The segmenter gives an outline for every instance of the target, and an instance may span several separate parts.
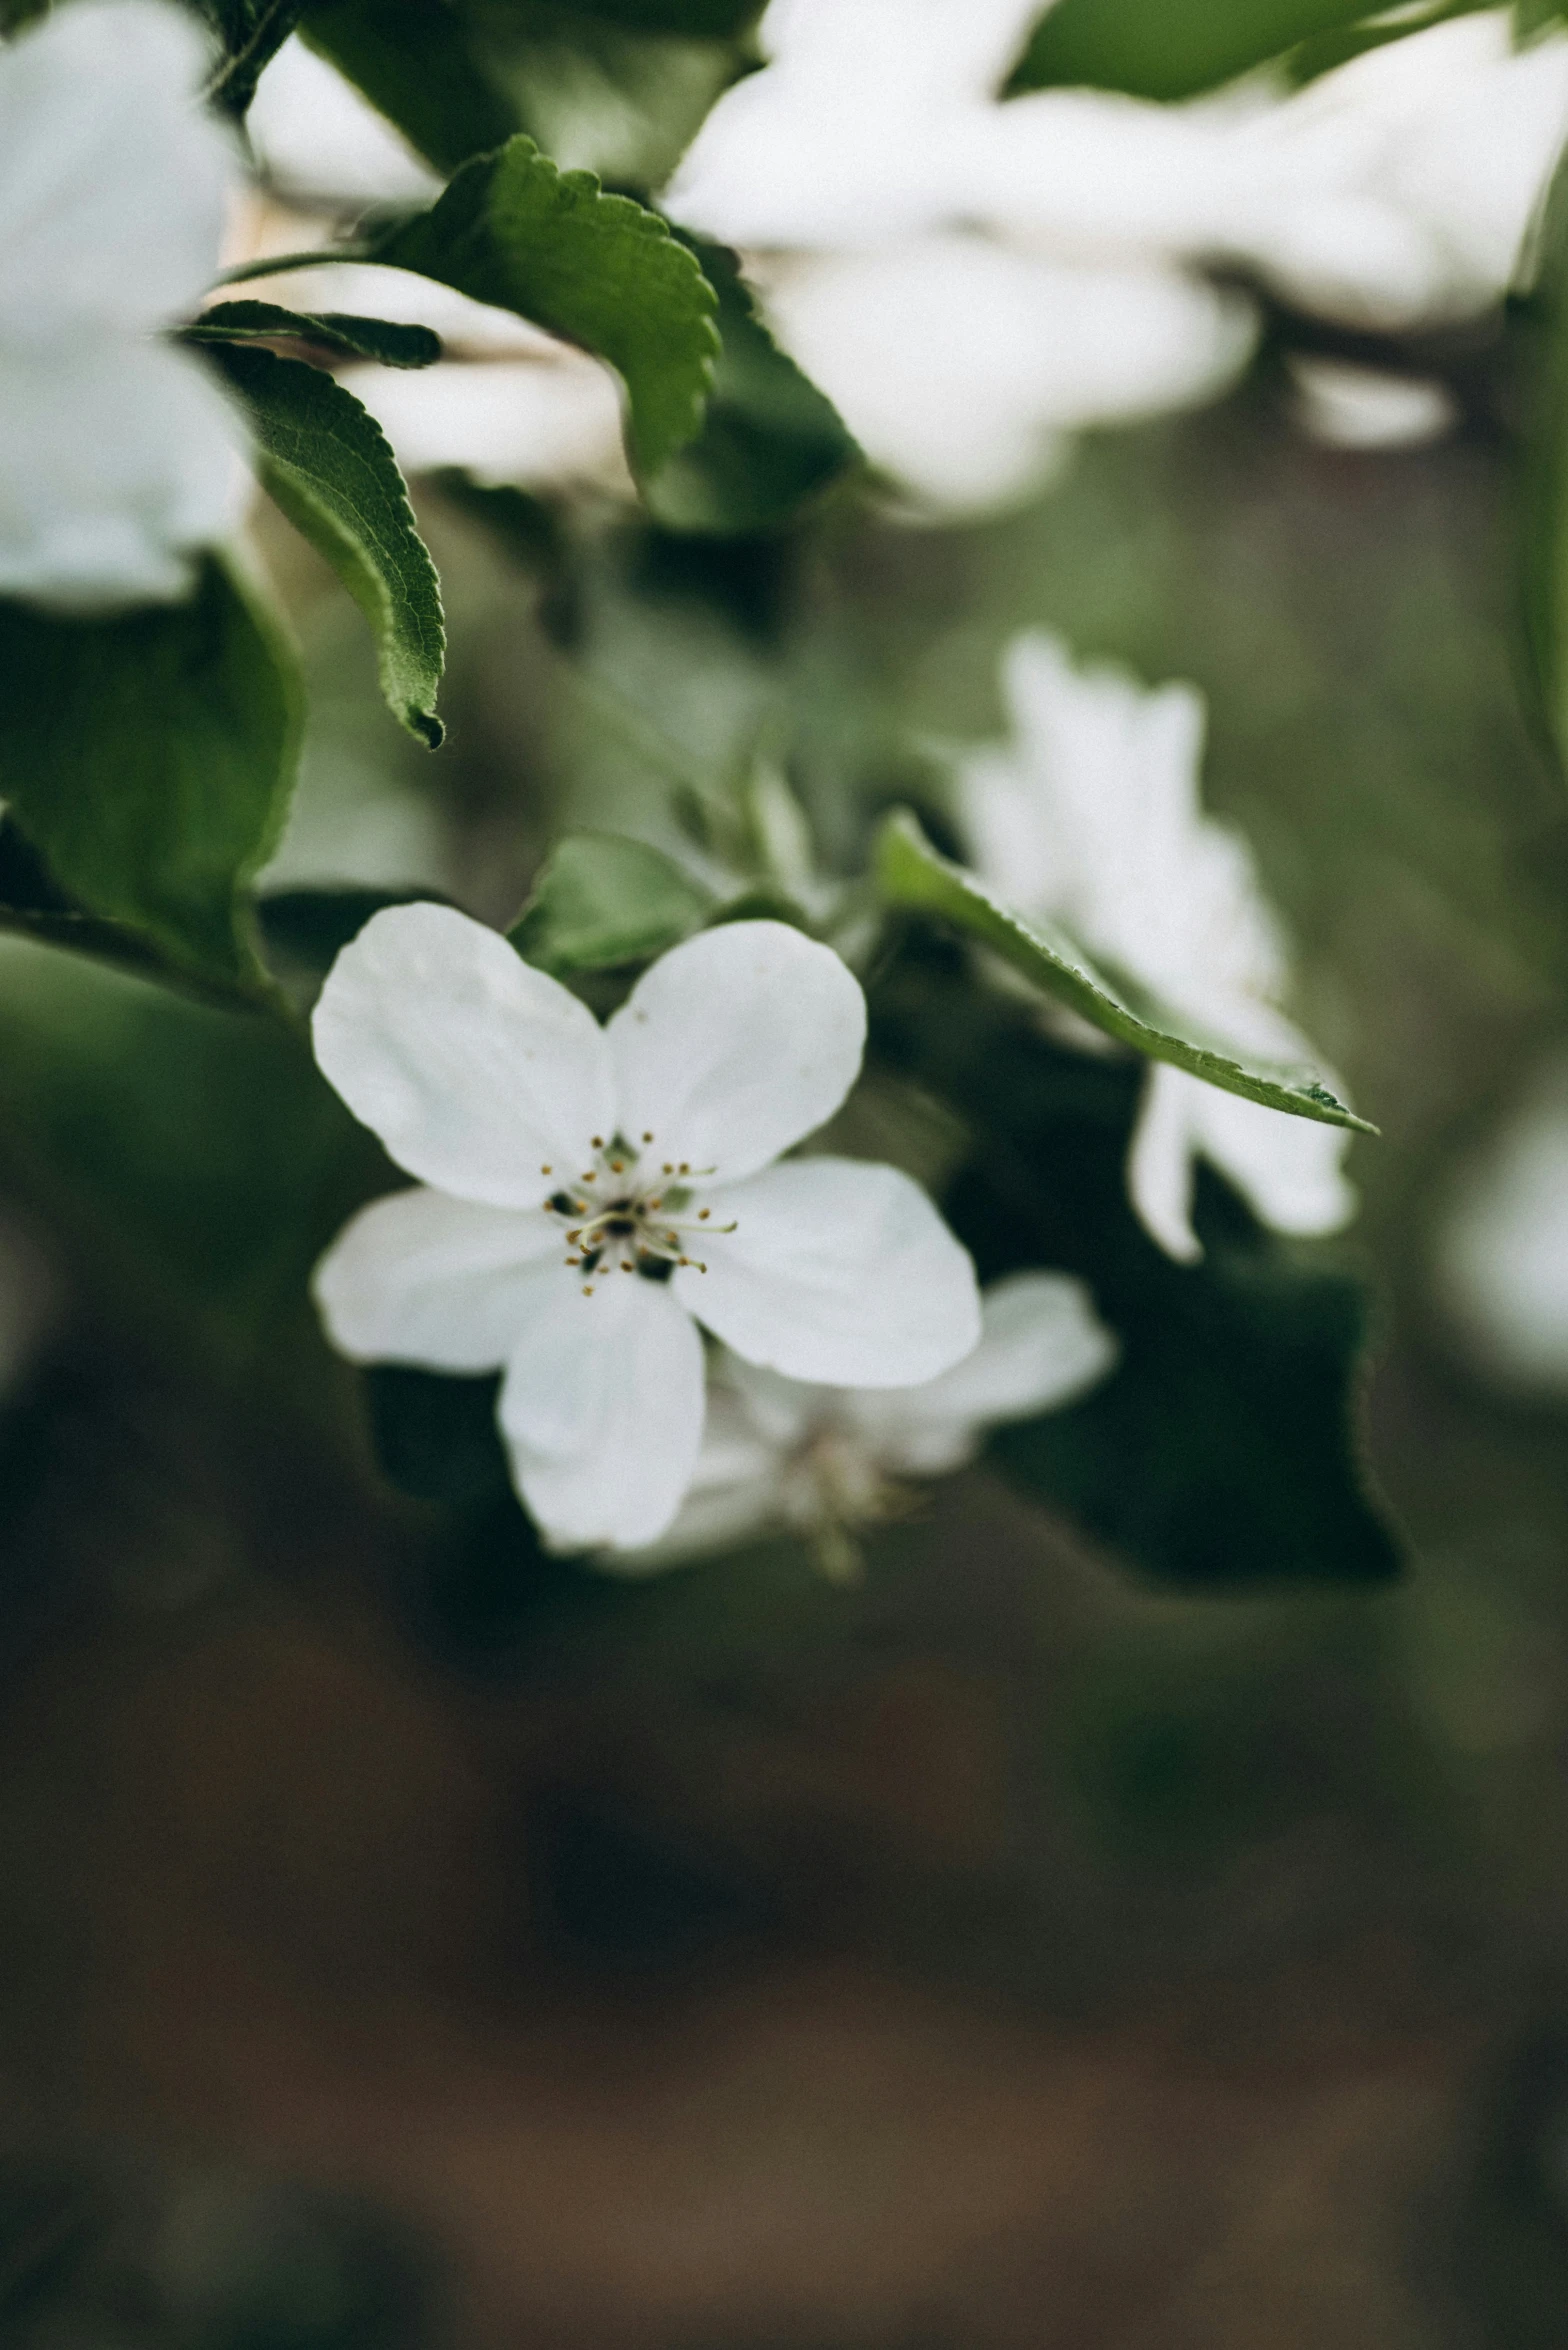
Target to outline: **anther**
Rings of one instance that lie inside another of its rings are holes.
[[[580,1176],[580,1181],[584,1183],[590,1183],[596,1180],[596,1171],[587,1171]]]
[[[666,1162],[663,1166],[662,1170],[665,1175],[671,1175],[675,1173],[675,1169],[673,1164]]]
[[[585,1284],[582,1292],[585,1297],[593,1294],[593,1284]]]
[[[553,1172],[552,1165],[546,1164],[541,1166],[540,1171],[542,1175],[548,1176]]]
[[[591,1138],[591,1143],[592,1147],[599,1149],[604,1147],[604,1138],[597,1135]]]
[[[644,1144],[651,1144],[654,1139],[654,1135],[650,1132],[644,1132],[641,1138]]]
[[[622,1160],[618,1159],[610,1162],[612,1171],[618,1174],[624,1171],[624,1163]]]
[[[690,1173],[690,1167],[688,1162],[680,1162],[679,1172],[684,1175]]]
[[[707,1220],[711,1214],[711,1209],[704,1207],[699,1212],[699,1220]]]

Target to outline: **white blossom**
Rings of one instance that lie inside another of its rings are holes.
[[[832,951],[776,921],[742,922],[701,933],[653,963],[605,1027],[559,983],[524,963],[502,937],[452,909],[424,904],[379,912],[333,965],[313,1019],[317,1059],[333,1086],[420,1187],[376,1201],[353,1219],[318,1266],[314,1291],[333,1341],[355,1361],[397,1360],[454,1372],[504,1371],[498,1413],[518,1489],[550,1543],[562,1550],[652,1542],[671,1524],[695,1469],[704,1423],[704,1360],[698,1322],[750,1364],[795,1378],[869,1387],[915,1386],[960,1362],[979,1336],[974,1269],[922,1190],[898,1170],[825,1156],[779,1160],[837,1110],[860,1069],[866,1012],[859,984]]]
[[[853,1571],[855,1531],[908,1507],[908,1481],[948,1474],[974,1457],[988,1428],[1059,1408],[1081,1396],[1114,1366],[1117,1348],[1081,1282],[1057,1272],[1021,1272],[998,1281],[983,1294],[980,1343],[964,1361],[929,1382],[897,1390],[869,1390],[798,1382],[724,1354],[711,1374],[707,1429],[688,1497],[666,1538],[649,1548],[601,1553],[596,1563],[608,1571],[636,1576],[777,1528],[810,1538],[829,1572]]]
[[[1519,1391],[1557,1398],[1568,1395],[1568,1063],[1558,1059],[1542,1070],[1487,1144],[1461,1168],[1454,1196],[1438,1230],[1434,1269],[1435,1290],[1449,1321],[1476,1360],[1500,1382]]]
[[[1260,80],[1177,106],[1075,88],[997,97],[1039,11],[1036,0],[773,0],[760,28],[767,66],[739,82],[713,109],[665,195],[673,217],[742,249],[780,340],[833,398],[872,459],[928,504],[963,509],[999,503],[1043,479],[1076,429],[1190,404],[1221,391],[1246,361],[1257,326],[1254,301],[1210,276],[1213,266],[1265,281],[1287,300],[1360,325],[1403,328],[1484,309],[1510,286],[1568,121],[1568,40],[1553,36],[1515,55],[1506,9],[1414,33],[1289,95]]]
[[[977,873],[1019,913],[1059,925],[1118,981],[1184,1035],[1233,1057],[1297,1072],[1314,1060],[1309,1045],[1278,1004],[1289,973],[1283,938],[1243,839],[1201,812],[1197,787],[1205,709],[1196,688],[1175,682],[1150,691],[1114,667],[1075,668],[1062,642],[1044,631],[1015,636],[1003,660],[1003,683],[1012,729],[1009,743],[969,753],[958,766],[959,805]],[[1163,1063],[1151,1063],[1129,1163],[1130,1196],[1147,1229],[1172,1256],[1190,1261],[1201,1253],[1191,1222],[1194,1156],[1201,1154],[1231,1177],[1265,1222],[1295,1235],[1333,1231],[1355,1213],[1355,1195],[1341,1171],[1346,1131],[1261,1107]]]
[[[156,336],[158,329],[194,308],[216,269],[225,202],[238,170],[229,138],[197,105],[196,90],[207,60],[204,42],[185,12],[156,0],[73,0],[0,53],[0,591],[65,609],[90,610],[180,596],[190,584],[192,551],[220,540],[238,520],[249,492],[241,427],[206,369]]]

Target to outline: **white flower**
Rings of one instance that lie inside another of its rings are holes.
[[[379,912],[334,963],[313,1019],[317,1059],[333,1086],[421,1187],[377,1201],[354,1218],[317,1268],[314,1291],[335,1344],[356,1361],[398,1360],[461,1373],[505,1369],[498,1413],[518,1489],[550,1542],[563,1550],[651,1542],[669,1526],[689,1485],[704,1428],[704,1367],[698,1320],[749,1363],[797,1378],[868,1387],[916,1385],[957,1363],[976,1344],[980,1313],[971,1262],[918,1186],[895,1169],[821,1157],[774,1163],[837,1109],[860,1069],[866,1013],[859,985],[834,953],[779,922],[737,923],[700,934],[655,962],[605,1028],[565,988],[523,962],[503,938],[450,908],[418,905]]]
[[[1259,81],[1176,107],[1075,88],[998,101],[997,94],[1039,11],[1036,0],[773,0],[760,28],[768,65],[736,84],[710,113],[664,198],[673,217],[742,249],[779,338],[831,396],[873,460],[935,506],[984,508],[1037,484],[1077,428],[1189,404],[1221,391],[1249,356],[1257,307],[1204,275],[1215,262],[1264,279],[1289,300],[1368,326],[1403,327],[1481,309],[1509,287],[1568,122],[1568,40],[1552,37],[1515,56],[1506,9],[1414,34],[1286,96]]]
[[[904,1480],[945,1475],[973,1458],[988,1428],[1060,1407],[1080,1396],[1113,1366],[1117,1350],[1082,1284],[1064,1274],[1025,1271],[999,1280],[983,1295],[981,1341],[965,1360],[931,1381],[891,1392],[802,1383],[725,1355],[711,1379],[707,1430],[688,1498],[666,1538],[651,1548],[601,1553],[595,1564],[630,1576],[657,1570],[698,1552],[737,1542],[771,1528],[786,1528],[813,1539],[828,1571],[853,1570],[855,1528],[899,1512],[905,1503]]]
[[[79,611],[180,596],[191,582],[191,552],[221,539],[241,515],[250,487],[238,454],[244,433],[200,362],[157,339],[156,330],[195,306],[214,271],[235,157],[227,135],[198,109],[195,92],[207,58],[201,36],[183,11],[154,0],[75,0],[0,52],[0,591]]]
[[[1199,810],[1198,781],[1204,713],[1196,688],[1174,683],[1148,692],[1114,668],[1075,669],[1062,642],[1043,631],[1014,637],[1002,665],[1013,740],[964,757],[959,768],[960,809],[978,872],[1007,904],[1065,929],[1118,982],[1193,1041],[1295,1072],[1313,1059],[1306,1041],[1277,1005],[1288,974],[1282,938],[1244,841]],[[1356,1196],[1341,1172],[1346,1131],[1261,1107],[1162,1063],[1152,1063],[1128,1167],[1132,1200],[1150,1233],[1175,1257],[1191,1261],[1201,1253],[1191,1223],[1194,1155],[1201,1153],[1230,1176],[1266,1222],[1289,1233],[1334,1231],[1354,1213]]]
[[[1434,1275],[1439,1300],[1473,1356],[1502,1383],[1516,1390],[1560,1399],[1568,1393],[1568,1063],[1558,1059],[1540,1071],[1500,1128],[1462,1169],[1456,1195],[1438,1233]]]

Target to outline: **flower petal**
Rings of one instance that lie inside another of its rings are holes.
[[[185,11],[156,0],[75,0],[0,52],[0,311],[8,343],[37,345],[88,328],[127,334],[153,329],[196,302],[216,265],[227,195],[240,179],[237,144],[197,100],[210,57],[208,42]]]
[[[1097,1317],[1085,1284],[1062,1273],[1026,1270],[994,1283],[982,1297],[982,1335],[974,1351],[947,1373],[914,1389],[891,1391],[850,1391],[841,1400],[843,1415],[874,1444],[881,1460],[891,1468],[932,1475],[957,1466],[970,1456],[987,1426],[1029,1417],[1072,1400],[1105,1374],[1117,1357],[1117,1342]]]
[[[737,1231],[703,1242],[708,1270],[680,1269],[670,1284],[682,1302],[742,1358],[797,1379],[845,1386],[908,1387],[944,1371],[970,1351],[980,1334],[979,1300],[971,1261],[920,1186],[893,1168],[824,1157],[780,1164],[714,1197],[716,1216],[737,1218]]]
[[[549,1544],[560,1551],[651,1543],[670,1527],[693,1476],[704,1423],[704,1361],[699,1333],[668,1286],[620,1275],[601,1278],[587,1297],[577,1281],[540,1282],[535,1319],[507,1368],[498,1414],[519,1490]]]
[[[408,1173],[462,1198],[501,1207],[538,1209],[549,1192],[551,1174],[567,1183],[583,1169],[593,1136],[613,1132],[609,1057],[603,1034],[587,1009],[556,982],[524,963],[502,937],[453,909],[420,903],[380,911],[335,959],[312,1019],[316,1057],[330,1083]]]
[[[709,1387],[704,1435],[692,1484],[670,1529],[656,1542],[631,1549],[602,1549],[587,1562],[605,1573],[630,1578],[642,1577],[691,1562],[699,1555],[738,1545],[762,1533],[779,1520],[781,1455],[758,1434],[738,1396],[717,1385]]]
[[[759,921],[728,924],[701,934],[670,950],[649,969],[609,1024],[622,1134],[634,1144],[651,1131],[657,1158],[717,1172],[727,1182],[750,1175],[825,1122],[842,1102],[859,1071],[865,1040],[865,1004],[861,989],[838,955],[784,923]]]
[[[1357,1192],[1341,1170],[1352,1137],[1346,1130],[1291,1116],[1205,1086],[1193,1119],[1194,1141],[1201,1153],[1231,1178],[1263,1221],[1280,1232],[1304,1236],[1337,1232],[1354,1217],[1359,1204]]]
[[[561,1265],[566,1243],[556,1222],[542,1213],[482,1206],[421,1187],[377,1200],[353,1218],[320,1261],[313,1277],[312,1292],[335,1347],[354,1361],[401,1361],[459,1373],[498,1369],[513,1354],[535,1311],[534,1294],[543,1268]]]
[[[21,595],[65,612],[93,613],[137,602],[176,600],[192,587],[192,551],[222,541],[240,522],[253,494],[244,425],[218,386],[193,358],[160,343],[83,336],[46,350],[8,348],[0,359],[0,404],[6,427],[0,446],[0,593]]]

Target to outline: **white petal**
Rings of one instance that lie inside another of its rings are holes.
[[[847,1416],[871,1438],[888,1466],[928,1473],[957,1466],[970,1454],[985,1427],[1035,1415],[1068,1403],[1105,1375],[1117,1357],[1116,1340],[1099,1320],[1086,1285],[1068,1275],[1044,1271],[1017,1273],[993,1284],[982,1297],[982,1335],[974,1351],[951,1370],[916,1389],[849,1393],[842,1403]]]
[[[644,1544],[656,1540],[671,1525],[695,1470],[704,1421],[704,1370],[701,1337],[668,1286],[618,1274],[599,1278],[588,1297],[575,1279],[542,1284],[538,1307],[526,1337],[509,1364],[501,1395],[500,1416],[520,1493],[552,1547],[567,1550]]]
[[[758,921],[727,924],[685,941],[655,962],[608,1024],[621,1132],[636,1147],[646,1131],[655,1135],[652,1157],[715,1172],[724,1182],[750,1175],[825,1122],[840,1105],[858,1073],[864,1048],[866,1007],[859,985],[838,956],[785,923]]]
[[[524,963],[502,937],[451,908],[419,903],[380,911],[337,957],[315,1009],[313,1035],[318,1063],[349,1107],[409,1173],[459,1197],[511,1208],[539,1208],[552,1187],[585,1171],[593,1137],[613,1132],[609,1058],[603,1033],[584,1006],[553,980]]]
[[[1132,1205],[1151,1236],[1175,1260],[1192,1264],[1203,1252],[1192,1227],[1194,1126],[1200,1107],[1195,1097],[1205,1090],[1201,1081],[1164,1063],[1149,1063],[1142,1101],[1129,1152],[1128,1185]]]
[[[597,1552],[589,1563],[605,1572],[627,1577],[643,1577],[690,1561],[700,1553],[731,1547],[766,1529],[779,1515],[780,1454],[759,1436],[738,1396],[710,1383],[704,1435],[692,1484],[669,1531],[653,1544]]]
[[[252,494],[244,427],[219,390],[194,359],[157,343],[84,336],[47,350],[0,348],[0,395],[6,426],[0,437],[0,593],[21,595],[59,609],[83,613],[181,597],[192,585],[192,551],[224,540],[239,523]]]
[[[1237,1185],[1262,1220],[1278,1231],[1296,1235],[1326,1234],[1339,1230],[1357,1213],[1358,1196],[1341,1167],[1352,1137],[1345,1129],[1290,1116],[1211,1088],[1204,1088],[1192,1122],[1196,1147]]]
[[[188,14],[159,0],[74,0],[0,54],[0,315],[7,344],[47,342],[89,324],[108,332],[151,329],[195,302],[216,266],[226,196],[238,177],[234,145],[195,96],[208,60],[207,46]]]
[[[671,1284],[684,1304],[744,1359],[801,1380],[848,1386],[905,1387],[933,1377],[967,1355],[980,1334],[979,1300],[971,1261],[918,1184],[892,1168],[823,1157],[782,1164],[713,1196],[715,1221],[737,1218],[737,1231],[703,1243],[708,1270],[680,1269]]]
[[[557,1222],[543,1213],[482,1206],[421,1187],[377,1200],[354,1216],[322,1258],[313,1276],[312,1291],[335,1347],[355,1361],[401,1361],[457,1372],[497,1370],[515,1350],[532,1317],[541,1270],[562,1265],[566,1244]]]
[[[247,138],[270,183],[302,209],[310,209],[310,198],[348,199],[359,204],[432,202],[442,184],[376,109],[325,60],[292,34],[264,71],[246,119]]]

